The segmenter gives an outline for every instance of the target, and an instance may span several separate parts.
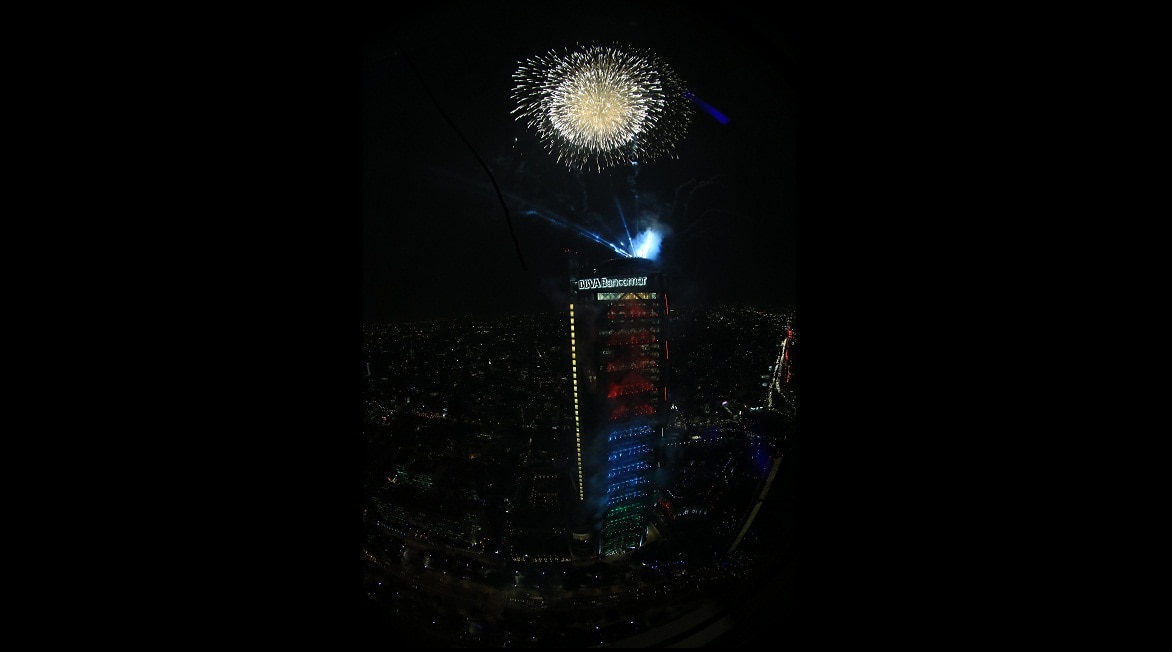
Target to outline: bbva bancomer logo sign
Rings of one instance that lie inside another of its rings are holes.
[[[578,280],[578,289],[582,290],[621,287],[646,286],[648,277],[633,277],[613,279],[605,277],[598,278],[582,279]]]

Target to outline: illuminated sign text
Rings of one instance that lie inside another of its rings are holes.
[[[646,286],[648,277],[633,277],[612,279],[605,277],[600,278],[582,279],[578,280],[578,289],[583,290],[622,287]]]

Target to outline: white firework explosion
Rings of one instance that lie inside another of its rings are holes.
[[[521,62],[513,75],[515,82],[512,97],[518,104],[513,113],[538,135],[546,148],[572,169],[594,168],[599,171],[612,166],[649,161],[673,152],[676,143],[684,136],[691,121],[692,108],[682,83],[671,68],[648,50],[631,50],[616,46],[593,46],[560,54],[553,51]]]

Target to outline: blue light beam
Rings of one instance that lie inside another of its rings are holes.
[[[696,96],[689,91],[685,91],[683,95],[687,99],[698,105],[723,125],[728,123],[730,119],[717,109]]]
[[[654,228],[645,229],[642,233],[629,242],[629,247],[624,247],[595,232],[555,214],[549,214],[541,210],[529,209],[521,214],[541,218],[552,224],[572,230],[582,237],[607,247],[623,257],[634,257],[655,260],[659,255],[663,236],[661,232]]]

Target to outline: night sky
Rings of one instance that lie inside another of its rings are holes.
[[[785,306],[796,304],[796,46],[791,32],[767,16],[710,5],[702,12],[671,2],[493,4],[436,2],[367,31],[362,74],[363,320],[399,322],[463,316],[481,317],[564,309],[568,302],[567,249],[577,251],[583,262],[601,262],[618,254],[580,234],[578,226],[615,241],[653,224],[665,235],[657,261],[668,275],[673,308],[742,302]],[[660,158],[637,166],[574,173],[541,146],[537,136],[513,116],[512,75],[520,61],[555,50],[596,43],[651,50],[677,73],[691,92],[730,118],[724,125],[697,106],[689,130],[676,147],[677,158]],[[525,213],[531,207],[558,217],[555,223]]]

